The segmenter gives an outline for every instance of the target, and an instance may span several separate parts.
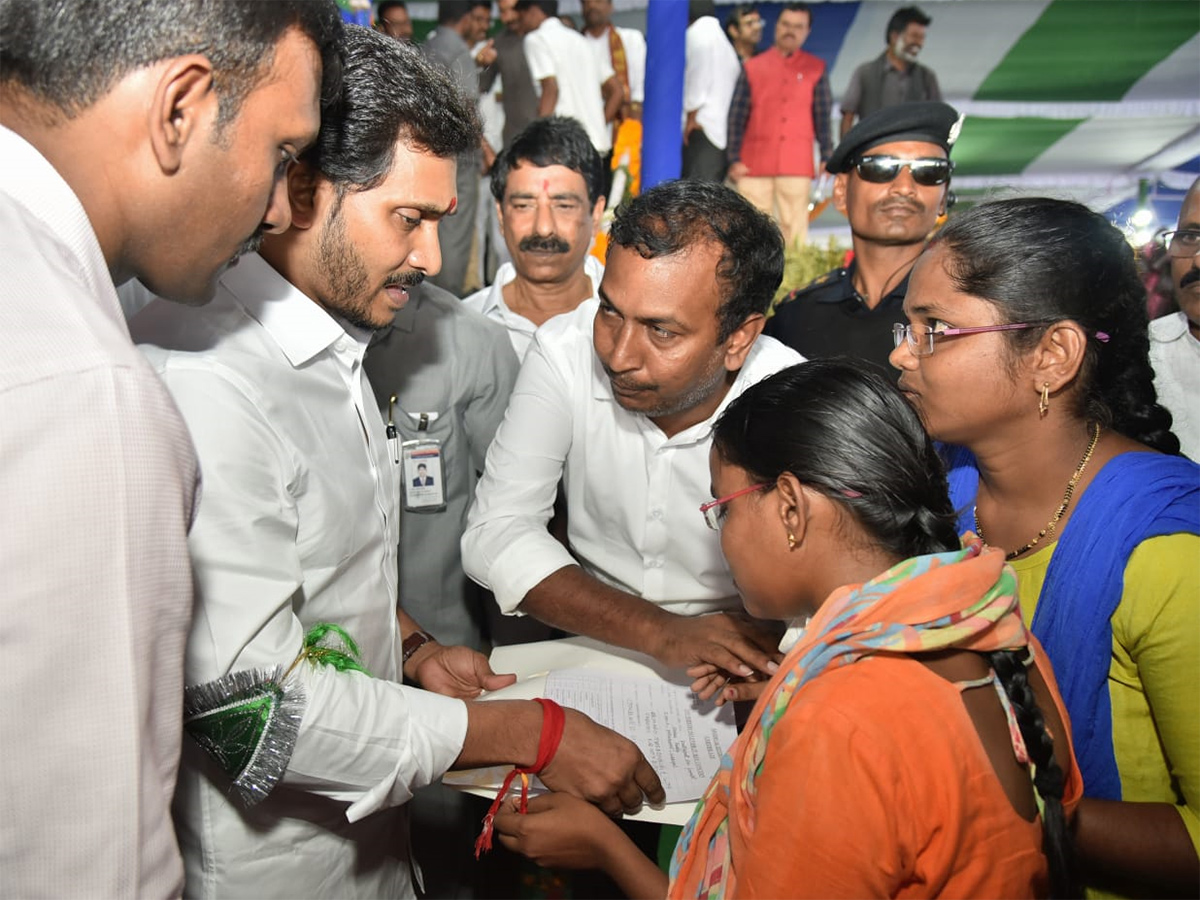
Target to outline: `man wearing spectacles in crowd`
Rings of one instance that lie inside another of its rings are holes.
[[[1187,193],[1180,211],[1177,230],[1162,235],[1162,240],[1168,250],[1179,311],[1152,321],[1149,329],[1151,362],[1155,371],[1155,387],[1161,404],[1171,412],[1173,419],[1172,430],[1179,439],[1183,453],[1193,459],[1200,459],[1200,414],[1195,399],[1200,392],[1200,179],[1196,179]]]
[[[785,297],[763,331],[811,358],[845,355],[867,360],[888,371],[887,358],[893,347],[892,324],[900,314],[910,272],[939,216],[945,213],[950,199],[949,183],[953,165],[948,156],[960,129],[960,117],[952,107],[942,102],[922,102],[887,108],[866,117],[847,134],[829,158],[828,171],[836,175],[832,197],[835,207],[850,220],[854,260]]]

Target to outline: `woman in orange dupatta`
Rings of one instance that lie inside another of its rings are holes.
[[[536,798],[524,816],[509,807],[494,820],[501,842],[545,865],[603,868],[630,897],[1031,897],[1074,894],[1065,821],[1082,790],[1053,676],[1020,618],[1014,576],[1000,552],[958,540],[941,464],[915,415],[899,393],[879,376],[837,360],[806,363],[778,373],[733,401],[715,428],[711,465],[714,499],[701,510],[722,533],[722,546],[749,613],[806,625],[758,699],[747,723],[679,839],[669,879],[599,810],[564,794]],[[694,670],[698,695],[743,696],[746,687],[726,687],[726,673]]]

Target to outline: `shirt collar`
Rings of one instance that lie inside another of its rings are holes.
[[[361,330],[344,326],[313,300],[301,292],[257,254],[248,254],[222,276],[221,283],[252,318],[259,322],[276,342],[294,367],[300,367],[330,347],[342,336],[348,334],[357,341],[363,342]]]
[[[0,125],[0,158],[6,163],[0,169],[0,192],[20,203],[31,216],[41,221],[49,232],[62,242],[81,263],[82,274],[90,281],[91,294],[114,321],[125,323],[108,265],[85,209],[71,187],[46,158],[31,144],[15,132]]]
[[[488,315],[499,309],[506,315],[514,315],[503,301],[503,287],[517,278],[515,268],[511,262],[501,265],[496,274],[495,279],[482,303],[481,313]],[[599,285],[604,273],[603,265],[590,253],[584,257],[584,270],[592,284],[592,293],[588,299],[595,298],[598,294]]]

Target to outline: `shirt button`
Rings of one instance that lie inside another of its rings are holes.
[[[659,508],[653,509],[651,514],[654,519],[661,520],[663,517],[663,511]]]

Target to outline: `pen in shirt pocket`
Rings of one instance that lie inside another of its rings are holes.
[[[394,464],[399,465],[400,461],[399,444],[398,432],[395,424],[394,417],[395,406],[397,401],[397,396],[393,394],[389,397],[388,420],[386,428],[386,433],[388,444]]]

